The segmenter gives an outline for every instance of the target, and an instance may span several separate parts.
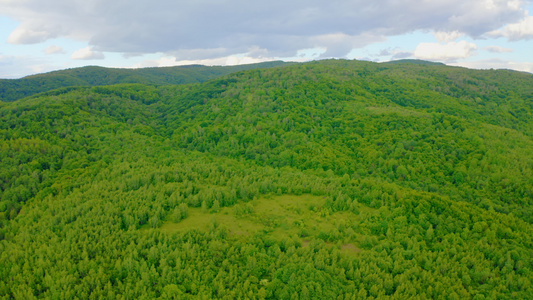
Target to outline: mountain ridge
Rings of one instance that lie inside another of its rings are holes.
[[[167,84],[177,84],[198,83],[234,72],[257,68],[266,68],[286,65],[290,65],[290,62],[275,61],[259,63],[231,66],[213,66],[195,65],[168,67],[155,67],[134,69],[114,68],[109,68],[97,66],[88,66],[77,68],[54,71],[46,73],[27,76],[19,79],[0,79],[0,101],[8,102],[39,93],[44,92],[58,88],[76,86],[90,86],[107,85],[123,83],[131,83],[154,84],[158,85]]]
[[[183,66],[165,67],[152,67],[135,69],[119,68],[109,68],[97,66],[89,66],[55,71],[27,76],[19,79],[0,79],[0,101],[7,102],[14,101],[29,96],[63,87],[84,86],[96,86],[126,83],[157,84],[155,85],[199,83],[235,72],[258,68],[266,68],[299,64],[294,62],[271,61],[267,62],[232,66],[208,66],[195,64]],[[412,59],[401,59],[379,63],[383,65],[405,64],[431,66],[447,66],[442,63]],[[503,69],[498,71],[513,72],[517,71]],[[527,76],[532,74],[525,72],[519,72]]]

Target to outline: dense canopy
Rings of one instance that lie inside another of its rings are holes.
[[[66,299],[194,299],[290,299],[427,298],[475,299],[494,298],[523,299],[533,295],[533,75],[505,70],[480,71],[411,62],[384,64],[356,61],[328,60],[276,67],[241,71],[201,83],[181,85],[126,84],[53,90],[0,105],[0,297],[20,299],[43,298]]]

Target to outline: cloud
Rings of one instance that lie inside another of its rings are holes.
[[[376,55],[373,55],[373,57],[379,58],[378,61],[384,61],[401,59],[408,58],[413,56],[412,52],[405,51],[398,47],[392,48],[388,47],[390,48],[383,49],[379,51]]]
[[[449,15],[447,25],[444,31],[451,31],[456,30],[465,33],[470,36],[475,38],[483,36],[486,33],[505,25],[506,24],[520,19],[527,15],[527,11],[523,8],[528,2],[517,0],[476,0],[474,1],[465,1],[450,3],[450,5],[455,5],[459,6],[455,10],[458,14]],[[441,3],[450,1],[437,1]]]
[[[482,49],[484,49],[490,52],[495,53],[508,53],[513,52],[513,49],[501,47],[500,46],[496,46],[492,45],[493,46],[489,46]]]
[[[220,48],[198,49],[181,49],[174,51],[167,51],[166,54],[174,57],[180,60],[187,60],[206,59],[220,57],[230,54],[230,52],[227,48],[219,47]]]
[[[44,50],[45,54],[49,55],[54,54],[58,54],[65,53],[65,52],[62,47],[55,45],[51,45]]]
[[[76,51],[71,55],[71,58],[77,60],[93,60],[104,59],[105,57],[103,53],[101,52],[95,51],[89,46],[84,48],[83,48]]]
[[[434,33],[434,34],[437,40],[441,43],[446,43],[457,40],[459,38],[463,36],[464,34],[458,31],[446,32],[442,31],[438,31]]]
[[[409,52],[401,51],[397,52],[391,57],[392,60],[403,59],[408,58],[413,56],[413,53]]]
[[[384,41],[387,39],[383,36],[365,33],[351,36],[340,32],[336,33],[314,36],[309,39],[313,48],[325,48],[325,51],[321,54],[320,58],[341,57],[346,56],[353,48],[362,48],[370,44]]]
[[[390,36],[412,32],[417,30],[439,32],[439,39],[445,43],[458,38],[458,32],[475,38],[496,30],[507,24],[517,22],[525,16],[524,2],[515,0],[434,0],[430,1],[408,0],[366,0],[306,1],[304,6],[300,1],[273,0],[260,2],[245,0],[204,0],[200,1],[168,0],[137,0],[134,5],[126,1],[90,0],[56,0],[52,1],[32,0],[16,1],[0,0],[0,10],[3,14],[21,22],[19,27],[10,34],[9,42],[17,44],[39,43],[52,38],[62,37],[88,42],[94,51],[122,53],[126,55],[140,55],[148,53],[163,53],[181,60],[190,60],[220,58],[246,52],[252,47],[266,50],[271,57],[293,57],[299,49],[326,48],[325,56],[343,57],[353,48],[362,47]],[[254,53],[256,59],[265,54]]]
[[[529,62],[519,62],[506,60],[496,59],[488,59],[490,60],[485,60],[462,62],[452,63],[451,65],[459,66],[476,69],[505,69],[521,71],[526,72],[533,73],[533,63]]]
[[[414,56],[420,59],[440,61],[447,62],[452,62],[458,59],[462,59],[467,58],[473,55],[475,50],[478,49],[476,45],[463,40],[459,42],[452,42],[444,44],[436,43],[420,43],[417,47],[414,52]]]
[[[512,41],[533,39],[533,16],[528,16],[519,22],[510,24],[506,26],[501,30],[496,30],[488,33],[489,36],[498,37],[506,37]]]
[[[0,54],[0,66],[5,66],[14,64],[13,63],[13,56],[9,56],[3,55]]]
[[[56,36],[54,34],[45,30],[41,30],[36,28],[30,28],[18,27],[10,34],[7,41],[12,44],[33,44],[43,42]]]
[[[176,58],[167,56],[156,60],[146,60],[133,66],[133,68],[160,67],[187,65],[201,64],[202,65],[222,65],[227,66],[245,64],[249,64],[275,60],[275,58],[256,58],[248,56],[241,56],[229,55],[231,56],[212,58],[208,59],[186,60],[176,60]]]
[[[2,55],[0,53],[0,78],[5,79],[12,79],[19,78],[26,75],[40,73],[53,70],[54,69],[47,61],[26,56]]]

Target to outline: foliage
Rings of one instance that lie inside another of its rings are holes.
[[[330,60],[273,68],[242,71],[199,84],[154,86],[137,84],[60,89],[0,105],[0,298],[147,298],[222,299],[357,298],[495,298],[524,299],[533,293],[533,208],[533,77],[529,74],[498,70],[479,71],[436,65],[405,62],[393,64]]]
[[[92,66],[56,71],[43,74],[32,75],[19,79],[0,79],[0,101],[12,101],[36,94],[64,87],[85,86],[98,86],[125,83],[138,83],[158,85],[199,83],[234,72],[258,68],[266,68],[290,64],[279,61],[252,64],[233,66],[214,66],[210,67],[201,65],[193,65],[173,67],[130,69],[125,69],[107,68]]]

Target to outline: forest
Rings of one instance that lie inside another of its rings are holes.
[[[18,79],[0,79],[0,101],[14,101],[26,97],[60,88],[83,86],[97,86],[118,84],[125,83],[135,83],[157,85],[198,83],[239,71],[260,68],[266,68],[292,64],[287,62],[277,61],[231,66],[214,66],[190,65],[171,67],[129,69],[109,68],[94,66],[89,66],[56,71],[28,76]]]
[[[533,74],[504,70],[475,70],[414,61],[388,63],[342,60],[324,60],[238,70],[193,82],[113,82],[96,86],[85,84],[61,85],[0,104],[0,299],[427,299],[529,299],[533,293]]]

